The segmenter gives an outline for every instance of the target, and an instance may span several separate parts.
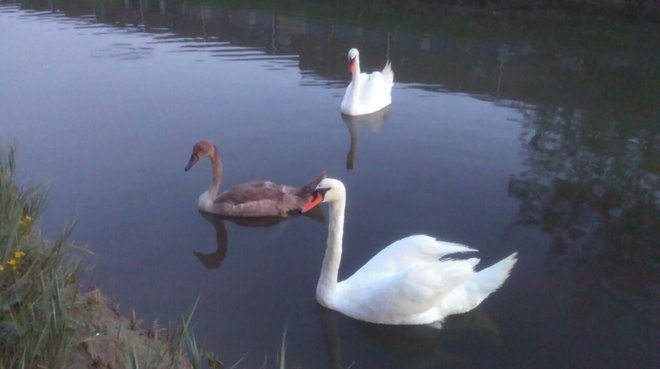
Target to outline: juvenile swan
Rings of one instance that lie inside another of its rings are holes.
[[[341,113],[353,116],[368,114],[373,113],[391,104],[391,90],[393,86],[394,75],[389,60],[381,72],[376,71],[370,74],[360,72],[360,68],[359,53],[357,49],[353,48],[348,51],[349,66],[349,70],[352,74],[352,81],[347,87],[346,91],[340,106]]]
[[[198,208],[202,211],[232,217],[263,217],[270,216],[287,217],[292,212],[301,210],[305,203],[310,199],[316,185],[325,177],[325,173],[321,173],[318,177],[308,184],[300,188],[284,185],[280,185],[267,181],[241,184],[226,192],[219,194],[223,178],[223,166],[220,154],[215,145],[209,141],[204,140],[195,143],[190,159],[184,170],[188,171],[201,157],[208,157],[212,163],[213,173],[213,181],[208,190],[201,194],[198,200]]]
[[[338,271],[341,257],[346,193],[344,185],[337,179],[326,178],[319,182],[312,199],[304,206],[303,213],[323,202],[329,202],[330,210],[327,245],[316,292],[317,301],[322,305],[356,319],[374,323],[387,324],[428,324],[441,322],[447,315],[466,312],[474,308],[490,294],[503,284],[516,261],[516,253],[477,273],[474,268],[480,259],[473,258],[465,260],[439,259],[450,254],[477,251],[463,245],[439,241],[426,235],[414,235],[397,241],[382,250],[345,281],[338,282]]]

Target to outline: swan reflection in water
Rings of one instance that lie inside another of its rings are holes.
[[[355,168],[358,142],[358,134],[359,128],[368,128],[373,132],[377,132],[383,123],[388,120],[392,106],[388,106],[371,114],[358,116],[350,116],[345,114],[341,114],[342,119],[346,125],[350,135],[350,148],[347,156],[346,169],[351,170]]]
[[[224,222],[228,221],[243,227],[270,227],[276,225],[281,222],[291,219],[272,216],[268,217],[256,217],[252,218],[240,217],[228,217],[210,213],[199,211],[199,214],[212,225],[215,231],[216,245],[216,250],[211,253],[203,253],[196,251],[192,252],[206,269],[215,269],[220,267],[226,256],[228,245],[228,234]],[[304,215],[318,222],[324,223],[325,219],[321,210],[318,207],[314,212],[307,213]]]
[[[505,346],[500,332],[483,309],[477,308],[469,312],[447,317],[440,329],[432,325],[387,325],[368,323],[346,317],[341,314],[317,304],[326,348],[328,355],[328,369],[347,368],[342,364],[340,335],[337,328],[337,319],[345,319],[370,341],[388,355],[388,359],[401,366],[420,368],[454,368],[481,367],[490,362],[500,362]],[[476,351],[480,355],[473,355]]]

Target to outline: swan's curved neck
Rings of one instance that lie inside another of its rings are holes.
[[[215,148],[209,157],[211,161],[213,170],[213,179],[212,183],[207,191],[207,193],[213,202],[219,193],[223,178],[223,165],[219,151]]]
[[[356,57],[354,63],[354,65],[352,75],[352,81],[354,85],[359,82],[359,76],[361,72],[360,69],[360,64],[359,57]]]
[[[336,289],[338,281],[338,272],[341,258],[346,198],[342,196],[341,200],[330,202],[330,217],[328,231],[327,248],[325,254],[317,287],[317,300],[323,305],[327,307],[331,304],[332,297]]]
[[[350,93],[350,100],[354,102],[356,101],[360,91],[361,87],[360,68],[359,57],[356,57],[354,64],[352,75],[352,85]]]

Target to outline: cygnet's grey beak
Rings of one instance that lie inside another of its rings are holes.
[[[187,171],[196,164],[196,163],[199,159],[199,155],[195,153],[194,152],[191,156],[189,161],[184,170]]]

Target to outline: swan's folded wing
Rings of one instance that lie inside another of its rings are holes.
[[[413,235],[397,241],[388,246],[382,250],[365,264],[359,271],[366,274],[370,273],[393,274],[400,273],[415,267],[437,262],[441,258],[447,255],[456,253],[473,252],[478,251],[461,244],[439,241],[432,237],[424,235]]]
[[[373,104],[391,102],[391,95],[392,83],[388,82],[380,72],[373,72],[367,76],[360,92],[360,99],[362,103],[369,104]]]
[[[468,259],[455,261],[449,260],[412,268],[405,272],[383,277],[356,274],[340,284],[344,288],[342,312],[356,318],[378,323],[402,324],[407,323],[414,323],[415,316],[435,310],[443,297],[462,285],[474,275],[474,265],[478,264],[478,259]]]
[[[254,202],[265,201],[280,201],[283,197],[283,193],[280,185],[276,185],[271,182],[250,182],[237,186],[230,191],[222,193],[216,198],[215,203],[229,203],[237,205]]]
[[[394,74],[391,68],[391,64],[388,60],[382,71],[381,70],[381,74],[386,84],[393,85]]]

